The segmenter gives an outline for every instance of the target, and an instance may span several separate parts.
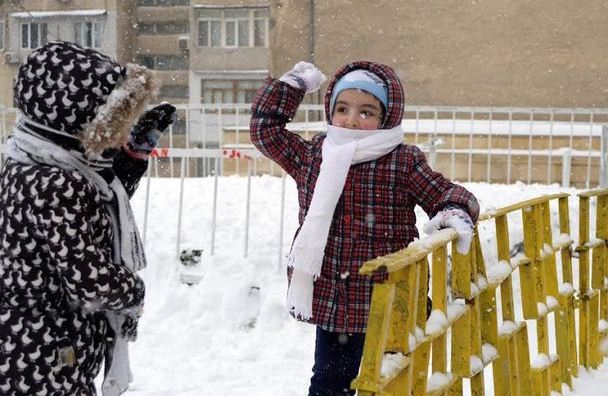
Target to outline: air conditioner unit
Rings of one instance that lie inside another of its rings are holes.
[[[180,50],[188,50],[188,44],[189,38],[187,37],[179,37],[178,40],[178,46]]]
[[[20,58],[18,54],[14,52],[5,52],[4,55],[5,62],[8,64],[13,64],[20,63]]]

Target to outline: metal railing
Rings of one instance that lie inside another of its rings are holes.
[[[402,125],[405,141],[419,146],[427,153],[431,165],[452,179],[460,181],[496,182],[509,184],[519,180],[528,183],[560,183],[565,186],[573,185],[578,187],[589,188],[605,183],[608,178],[606,167],[608,143],[602,136],[602,127],[608,123],[608,109],[518,108],[425,106],[407,105]],[[228,147],[238,150],[250,147],[249,130],[250,104],[186,104],[178,106],[178,121],[161,140],[161,145],[168,148],[185,148],[214,149]],[[186,176],[203,176],[215,174],[246,174],[248,165],[239,157],[225,159],[216,163],[212,158],[197,157],[199,161],[193,164],[186,158]],[[296,116],[287,128],[308,138],[325,129],[323,106],[302,104]],[[0,109],[0,146],[5,139],[14,118],[14,109]],[[270,160],[259,158],[253,163],[253,174],[267,173],[280,175],[280,169]],[[165,172],[153,167],[155,175],[179,177],[180,161],[167,158]]]
[[[604,124],[608,118],[608,109],[471,108],[467,107],[407,106],[403,127],[406,142],[419,145],[426,152],[432,165],[451,178],[463,181],[513,182],[517,180],[546,183],[561,181],[562,185],[595,186],[608,179],[605,171],[608,146]],[[161,145],[169,147],[157,149],[148,169],[146,187],[146,210],[143,223],[145,237],[149,219],[148,198],[151,177],[171,176],[181,178],[211,176],[215,178],[213,229],[211,237],[211,252],[215,252],[215,227],[217,219],[217,176],[239,174],[250,179],[253,175],[268,174],[285,177],[281,169],[254,149],[249,140],[248,126],[250,117],[248,104],[227,104],[223,105],[178,105],[179,121],[161,141]],[[319,105],[302,105],[293,122],[288,125],[289,129],[309,138],[324,130],[323,107]],[[0,109],[0,158],[2,158],[2,146],[11,128],[15,113],[14,109]],[[183,194],[183,181],[180,188],[179,224],[176,251],[180,247],[182,231],[181,222],[183,199],[191,199]],[[282,214],[277,227],[280,231],[284,224],[284,181],[280,199]],[[283,234],[279,231],[280,241],[278,259],[281,264],[283,251]],[[248,255],[248,225],[245,230],[245,244],[243,255]],[[250,190],[246,194],[247,217],[250,213]]]

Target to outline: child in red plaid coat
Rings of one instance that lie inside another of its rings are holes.
[[[417,147],[404,144],[401,123],[404,105],[404,92],[397,74],[388,66],[364,61],[348,63],[339,70],[329,84],[325,98],[325,109],[328,122],[327,133],[320,133],[308,141],[286,129],[286,125],[295,115],[305,93],[317,90],[326,78],[313,64],[301,62],[279,79],[268,78],[252,103],[251,138],[256,147],[282,167],[297,183],[299,203],[299,224],[289,257],[288,277],[290,281],[287,302],[293,317],[317,325],[315,360],[309,395],[353,395],[349,385],[358,373],[369,312],[373,282],[386,280],[386,273],[370,277],[359,275],[358,270],[365,261],[403,249],[418,236],[414,207],[419,204],[432,219],[425,227],[426,232],[446,227],[453,227],[459,233],[458,250],[468,252],[474,222],[478,219],[479,207],[476,198],[463,187],[454,184],[429,167],[422,152]]]

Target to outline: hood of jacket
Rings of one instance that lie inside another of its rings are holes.
[[[339,69],[329,83],[325,96],[325,111],[328,122],[331,120],[331,113],[330,104],[332,93],[336,83],[341,77],[350,72],[357,69],[365,69],[371,71],[382,79],[387,87],[388,105],[381,124],[380,129],[390,129],[398,126],[401,122],[403,117],[405,96],[403,87],[396,73],[391,67],[378,63],[367,61],[355,61],[345,65]]]

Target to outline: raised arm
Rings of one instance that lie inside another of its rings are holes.
[[[297,134],[288,131],[285,126],[295,115],[305,93],[317,90],[325,79],[322,73],[311,64],[300,62],[279,80],[269,77],[265,80],[264,84],[258,91],[251,108],[252,113],[250,125],[250,133],[252,142],[263,154],[277,163],[289,174],[294,178],[302,163],[302,159],[309,149],[310,143]]]
[[[152,151],[156,146],[161,136],[176,119],[176,108],[168,103],[164,102],[159,105],[143,113],[131,130],[126,144],[114,158],[113,169],[114,173],[122,183],[129,196],[132,196],[136,189],[139,181],[147,169],[149,156]]]

